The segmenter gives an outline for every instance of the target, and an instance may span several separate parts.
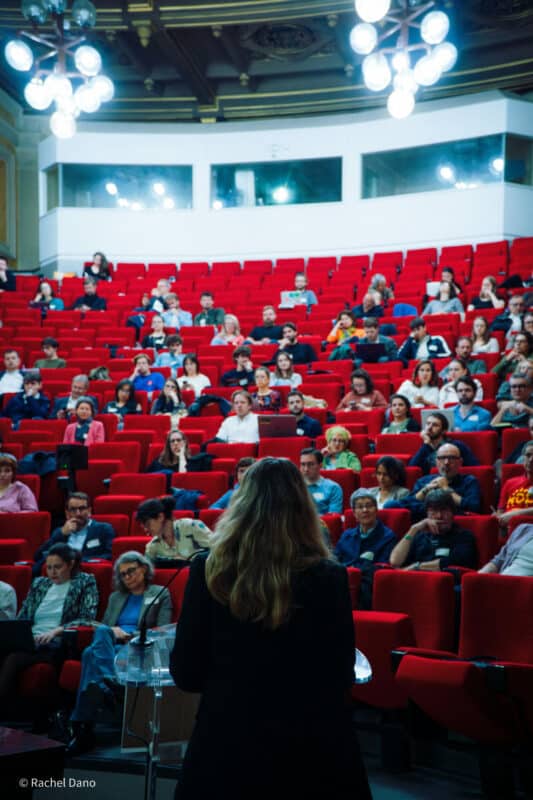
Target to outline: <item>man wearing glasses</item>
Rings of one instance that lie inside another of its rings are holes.
[[[491,422],[491,426],[505,425],[513,427],[528,427],[529,419],[533,413],[532,396],[532,386],[530,378],[526,375],[522,373],[516,373],[511,376],[509,383],[509,387],[511,396],[511,400],[502,400],[499,404],[499,409],[497,413],[493,418]]]
[[[41,545],[34,555],[33,576],[36,577],[40,575],[42,566],[51,547],[58,543],[64,543],[81,553],[81,562],[89,562],[94,559],[102,559],[111,560],[112,542],[115,535],[114,530],[110,524],[96,521],[91,518],[91,508],[89,496],[82,492],[72,492],[68,496],[65,508],[65,523],[53,531],[49,539]]]
[[[463,514],[468,512],[475,513],[480,513],[481,505],[481,493],[478,479],[474,476],[460,473],[459,470],[463,463],[460,450],[455,444],[445,443],[438,448],[436,457],[437,475],[433,474],[426,475],[418,479],[411,493],[400,501],[390,501],[385,504],[385,508],[407,508],[411,511],[412,517],[415,521],[423,519],[425,510],[424,505],[427,495],[434,490],[440,490],[450,495],[455,505],[456,510]]]
[[[515,295],[510,298],[506,311],[495,318],[490,326],[490,330],[494,331],[503,330],[506,334],[507,345],[511,345],[514,336],[523,329],[523,315],[525,306],[523,298],[519,295]]]

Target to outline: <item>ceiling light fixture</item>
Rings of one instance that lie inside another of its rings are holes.
[[[390,115],[399,120],[410,115],[415,105],[415,95],[418,89],[436,84],[444,73],[452,69],[456,62],[458,55],[455,45],[445,40],[450,28],[449,16],[435,7],[437,2],[414,2],[410,0],[355,0],[355,9],[361,21],[350,32],[350,42],[352,49],[358,54],[363,56],[362,69],[364,83],[371,91],[382,92],[391,84],[393,88],[388,98],[387,105]],[[383,42],[396,35],[396,43],[383,46]],[[410,34],[416,30],[419,35],[416,41],[410,41]],[[411,56],[419,56],[414,64]]]
[[[16,38],[7,42],[4,51],[6,60],[13,69],[22,72],[30,72],[31,76],[24,90],[25,99],[32,108],[39,111],[45,110],[55,102],[56,109],[50,118],[50,127],[53,134],[60,138],[69,138],[76,133],[76,119],[81,112],[92,113],[98,110],[102,102],[108,102],[114,96],[114,85],[110,78],[101,74],[102,62],[100,54],[93,46],[83,43],[87,40],[84,32],[95,26],[96,10],[91,0],[75,0],[70,11],[70,17],[66,20],[67,0],[22,0],[21,13],[32,26],[32,31],[19,30]],[[50,15],[54,32],[41,33],[37,27],[46,23]],[[27,41],[37,44],[40,53],[43,47],[46,51],[36,57]],[[81,33],[71,33],[72,22],[81,29]],[[73,82],[80,82],[75,89]]]

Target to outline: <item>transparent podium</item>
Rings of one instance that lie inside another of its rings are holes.
[[[126,644],[119,650],[115,658],[115,668],[117,681],[128,689],[150,689],[153,697],[148,726],[149,730],[147,767],[146,772],[146,795],[151,800],[155,800],[156,788],[157,766],[160,760],[160,732],[162,700],[164,687],[175,687],[169,669],[170,654],[174,644],[176,625],[172,624],[148,631],[148,646],[144,647],[137,646],[133,643]],[[182,694],[185,699],[181,714],[174,713],[177,737],[179,741],[188,741],[192,729],[199,696]],[[362,652],[355,649],[354,682],[359,684],[368,683],[372,678],[372,671],[370,663]],[[129,728],[127,702],[125,708],[125,727]]]

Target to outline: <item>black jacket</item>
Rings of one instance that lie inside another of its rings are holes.
[[[81,553],[83,562],[98,558],[110,560],[112,552],[112,542],[115,535],[115,531],[110,524],[91,520],[88,529],[86,538]],[[33,577],[35,577],[41,574],[42,566],[51,547],[56,544],[61,543],[68,543],[68,538],[64,536],[60,527],[57,527],[52,533],[49,539],[41,545],[34,555],[34,564],[32,568]]]

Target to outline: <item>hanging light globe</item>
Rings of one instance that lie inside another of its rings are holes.
[[[33,54],[31,48],[21,39],[9,40],[5,47],[4,54],[9,66],[18,71],[24,72],[30,70],[33,64]]]
[[[452,69],[456,62],[458,57],[458,52],[456,47],[450,42],[443,42],[435,47],[433,51],[433,57],[437,62],[444,73]]]
[[[414,95],[419,87],[414,75],[414,70],[407,69],[394,76],[393,83],[394,89],[406,91]]]
[[[82,74],[88,77],[96,76],[100,70],[102,66],[101,56],[96,49],[88,45],[83,45],[78,47],[74,54],[74,59],[76,67]]]
[[[71,82],[66,76],[56,73],[52,73],[45,79],[44,84],[47,90],[55,100],[67,98],[72,96],[73,90]]]
[[[387,102],[387,107],[391,116],[397,119],[403,119],[409,116],[412,112],[415,106],[415,102],[413,94],[403,89],[395,89],[390,95]]]
[[[36,24],[42,24],[46,21],[48,14],[48,9],[44,0],[23,0],[21,7],[21,11],[24,17],[29,21]]]
[[[99,95],[101,102],[108,102],[114,97],[114,85],[111,79],[104,75],[98,75],[90,81],[90,85]]]
[[[101,99],[97,91],[89,84],[83,84],[74,92],[74,101],[80,110],[86,113],[95,113],[100,107],[101,103]]]
[[[96,8],[90,0],[75,0],[72,7],[71,16],[76,25],[82,28],[87,28],[94,27],[96,20]]]
[[[362,69],[364,81],[368,89],[377,92],[382,91],[390,84],[392,76],[390,68],[386,57],[381,53],[376,53],[366,56],[362,63]]]
[[[422,39],[429,44],[436,45],[442,42],[446,37],[448,33],[450,25],[448,16],[443,11],[431,11],[422,18],[420,31]]]
[[[366,55],[372,52],[376,45],[378,40],[378,34],[376,29],[372,24],[366,23],[358,23],[352,30],[350,34],[350,44],[352,48],[357,54]]]
[[[391,64],[394,70],[399,73],[409,69],[410,65],[410,60],[409,53],[404,50],[399,50],[392,56],[391,60]]]
[[[53,99],[51,94],[41,79],[37,78],[33,78],[26,86],[24,91],[25,99],[30,106],[36,110],[42,111],[49,107]]]
[[[67,7],[67,0],[44,0],[46,6],[48,11],[59,15],[64,13]]]
[[[76,132],[76,123],[73,116],[62,111],[55,111],[50,118],[50,128],[53,134],[58,138],[65,139],[73,137]]]
[[[431,55],[427,55],[418,60],[414,68],[414,76],[418,84],[425,86],[431,86],[438,82],[441,76],[442,72],[441,68],[437,60]]]
[[[391,0],[355,0],[355,8],[358,15],[364,22],[370,23],[374,23],[379,21],[385,17],[390,8]]]

